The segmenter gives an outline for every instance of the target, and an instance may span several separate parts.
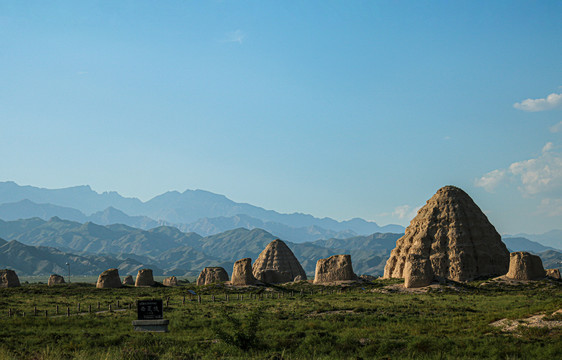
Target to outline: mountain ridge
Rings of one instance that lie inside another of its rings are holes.
[[[295,228],[305,228],[309,226],[317,226],[323,229],[335,232],[353,231],[358,234],[366,235],[371,233],[383,231],[403,232],[404,228],[399,225],[388,225],[381,227],[375,222],[358,218],[342,221],[338,221],[327,217],[323,218],[317,218],[311,215],[300,213],[284,214],[245,203],[237,203],[222,195],[203,190],[168,191],[144,202],[136,198],[126,198],[115,192],[108,192],[98,193],[86,185],[57,189],[38,188],[29,185],[21,186],[12,181],[0,182],[0,204],[16,203],[27,200],[37,204],[48,204],[78,210],[87,216],[91,216],[96,213],[111,208],[117,209],[130,217],[143,216],[153,220],[160,224],[189,224],[204,218],[212,219],[222,217],[229,217],[244,215],[266,222],[279,223]]]
[[[36,218],[6,222],[0,219],[0,238],[17,241],[17,254],[10,246],[6,246],[7,241],[0,239],[0,263],[17,268],[23,268],[19,263],[26,264],[25,271],[34,274],[63,268],[64,256],[79,256],[84,257],[83,263],[90,264],[86,273],[90,274],[107,262],[95,263],[93,259],[110,259],[112,265],[121,260],[125,269],[137,268],[143,264],[150,264],[165,274],[196,276],[205,266],[223,266],[229,273],[234,262],[240,258],[251,257],[254,261],[268,243],[279,237],[262,229],[237,228],[222,233],[204,237],[194,233],[185,233],[174,227],[162,226],[148,230],[144,230],[118,224],[104,226],[89,222],[81,223],[55,218],[46,221]],[[344,239],[333,238],[311,242],[297,243],[285,240],[307,273],[313,275],[317,260],[338,254],[348,254],[352,256],[355,271],[359,274],[382,275],[386,261],[397,240],[403,234],[383,233],[376,233],[366,236],[355,236]],[[562,253],[554,250],[548,250],[542,254],[545,267],[559,267],[561,263]],[[57,257],[59,262],[53,265],[48,255],[58,251],[67,255]],[[525,240],[518,245],[538,246],[531,241]],[[544,247],[520,249],[537,253]],[[51,249],[46,253],[36,250],[45,248]]]

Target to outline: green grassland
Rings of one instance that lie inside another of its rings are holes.
[[[192,284],[173,288],[166,287],[106,289],[95,289],[94,285],[77,283],[52,287],[40,283],[0,290],[0,359],[207,359],[230,358],[286,359],[562,359],[562,328],[528,328],[520,326],[515,332],[507,333],[490,326],[491,322],[504,318],[517,319],[540,313],[551,314],[562,307],[562,281],[546,280],[518,286],[502,284],[480,286],[481,282],[458,285],[454,288],[442,286],[425,293],[380,292],[385,286],[401,282],[397,280],[378,280],[371,283],[343,287],[324,287],[301,283],[270,287],[231,288],[220,285],[198,287]],[[165,304],[165,317],[170,320],[169,333],[145,333],[133,331],[131,321],[136,319],[135,300],[161,298]],[[202,297],[190,295],[187,290],[192,290]],[[59,315],[54,314],[58,304]]]

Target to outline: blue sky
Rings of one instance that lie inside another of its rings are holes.
[[[99,192],[111,190],[146,200],[167,190],[203,189],[280,212],[301,212],[342,220],[357,217],[384,223],[408,224],[417,209],[444,184],[461,186],[474,198],[500,232],[544,232],[562,226],[562,2],[558,1],[309,1],[305,2],[235,1],[97,1],[87,2],[63,1],[0,1],[0,179],[49,188],[88,184]]]

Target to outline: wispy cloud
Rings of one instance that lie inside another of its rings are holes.
[[[483,187],[486,191],[491,192],[507,178],[515,179],[519,184],[519,188],[523,195],[527,196],[531,196],[539,194],[556,193],[562,192],[562,154],[555,151],[555,146],[552,142],[548,142],[543,146],[541,154],[538,157],[513,163],[506,169],[500,169],[494,170],[475,180],[475,185],[479,187]]]
[[[562,189],[562,155],[552,151],[554,147],[552,143],[547,143],[543,148],[542,155],[536,158],[514,163],[509,166],[509,171],[514,175],[518,177],[521,183],[520,188],[525,195],[530,195]]]
[[[554,133],[561,132],[562,130],[562,121],[554,125],[549,128],[550,132]]]
[[[543,214],[547,216],[558,216],[562,215],[562,199],[550,198],[544,198],[546,199],[542,199],[540,204],[538,208],[539,213]]]
[[[242,44],[246,36],[246,35],[243,31],[238,29],[238,30],[233,31],[226,34],[226,42],[233,42],[237,43]]]
[[[531,99],[527,99],[520,102],[516,102],[513,106],[514,108],[525,111],[532,112],[544,111],[553,109],[562,106],[562,94],[552,93],[545,98]]]
[[[543,154],[548,152],[554,148],[554,146],[552,142],[548,142],[543,146],[542,151]]]
[[[392,216],[396,217],[400,219],[412,219],[416,216],[418,211],[421,207],[421,206],[417,207],[413,207],[409,205],[401,205],[396,207],[392,213]]]
[[[493,192],[496,187],[500,184],[505,177],[506,173],[505,169],[498,169],[490,172],[484,175],[480,178],[475,181],[475,185],[479,187],[483,187],[487,192]]]

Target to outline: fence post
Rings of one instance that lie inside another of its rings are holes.
[[[78,303],[77,308],[77,313],[80,313],[80,303]]]
[[[56,315],[60,314],[59,313],[59,305],[56,305]]]
[[[8,311],[8,316],[11,317],[12,315],[12,311],[11,307]]]
[[[48,317],[48,310],[45,310],[45,317]]]
[[[92,313],[92,306],[93,305],[89,304],[89,308],[88,309],[89,313]]]
[[[198,295],[198,303],[201,304],[202,298],[201,300],[201,295]]]
[[[184,294],[182,301],[182,305],[185,305],[185,296]]]
[[[215,302],[215,297],[216,296],[212,295],[212,302]]]
[[[112,306],[113,305],[109,304],[109,312],[112,312]]]
[[[70,307],[67,307],[67,317],[71,316],[70,315]]]
[[[34,306],[34,316],[37,316],[37,308],[38,307]]]

